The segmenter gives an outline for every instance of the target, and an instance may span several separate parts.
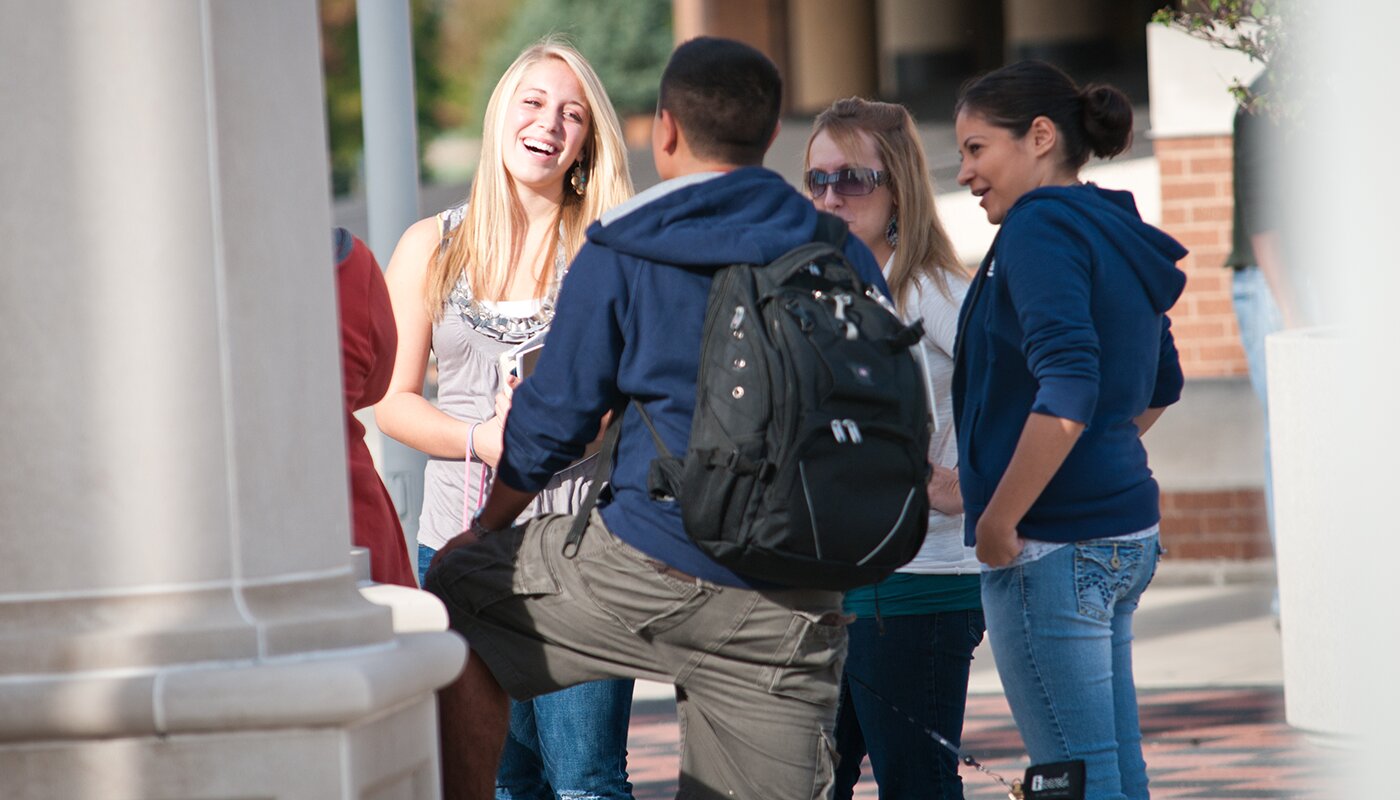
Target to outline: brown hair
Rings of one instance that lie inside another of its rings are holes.
[[[897,307],[903,312],[912,288],[920,275],[928,277],[945,297],[952,298],[947,279],[948,274],[966,276],[955,250],[938,217],[934,201],[934,191],[924,152],[911,114],[901,105],[852,97],[836,101],[816,118],[804,157],[803,172],[809,170],[811,141],[824,130],[848,156],[859,151],[859,132],[867,133],[875,142],[881,159],[890,177],[888,185],[893,196],[898,223],[899,238],[888,280]]]

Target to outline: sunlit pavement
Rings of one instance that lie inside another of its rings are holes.
[[[1285,723],[1278,631],[1269,607],[1273,587],[1265,582],[1210,586],[1173,584],[1170,571],[1147,593],[1137,617],[1135,654],[1146,761],[1154,800],[1186,799],[1283,798],[1290,800],[1332,800],[1329,751],[1316,745]],[[678,732],[669,687],[639,683],[629,740],[629,768],[637,800],[659,800],[674,797],[678,766]],[[964,733],[964,748],[1007,779],[1017,776],[1029,764],[1000,688],[988,648],[977,651]],[[967,798],[1005,798],[1006,791],[989,777],[964,767],[962,774]],[[875,800],[877,791],[866,764],[856,798]]]

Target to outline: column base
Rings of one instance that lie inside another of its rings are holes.
[[[6,676],[0,683],[0,744],[69,739],[92,739],[277,728],[347,725],[438,689],[456,677],[464,661],[465,643],[452,633],[415,633],[396,637],[376,647],[308,653],[256,661],[203,662],[141,670]]]
[[[430,692],[390,710],[339,727],[287,729],[253,729],[233,732],[79,741],[56,741],[0,746],[0,795],[10,800],[51,800],[55,798],[121,800],[291,800],[295,798],[339,798],[346,800],[436,800],[440,795],[436,702]]]

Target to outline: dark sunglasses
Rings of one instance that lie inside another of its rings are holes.
[[[824,194],[829,185],[838,196],[865,196],[871,194],[875,188],[888,182],[889,172],[873,170],[868,168],[848,168],[829,173],[819,170],[809,170],[806,175],[806,185],[812,199],[820,199]]]

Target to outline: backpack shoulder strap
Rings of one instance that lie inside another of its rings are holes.
[[[607,430],[597,456],[598,460],[592,478],[592,482],[567,535],[562,550],[564,556],[571,559],[576,555],[587,526],[592,511],[609,481],[621,430],[621,412],[615,416]]]
[[[785,284],[795,272],[807,269],[812,260],[827,255],[833,250],[846,261],[844,249],[849,230],[847,225],[840,217],[824,212],[818,212],[818,218],[813,240],[796,247],[764,267],[770,285]],[[845,270],[857,291],[864,291],[865,283],[854,269]]]

